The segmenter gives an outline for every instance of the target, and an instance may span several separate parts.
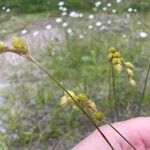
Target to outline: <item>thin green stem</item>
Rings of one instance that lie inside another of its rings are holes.
[[[108,124],[114,131],[115,129],[115,133],[116,131],[128,144],[135,150],[137,149],[133,146],[133,144],[128,141],[116,128],[111,124],[107,122],[104,123]]]
[[[109,64],[109,70],[108,79],[109,93],[108,97],[109,101],[110,114],[111,116],[110,115],[111,119],[111,122],[113,122],[113,116],[112,105],[111,92],[111,66]]]
[[[116,112],[117,122],[119,119],[118,107],[118,103],[116,93],[115,79],[115,75],[113,66],[111,63],[112,77],[112,84],[114,97],[115,103],[115,108]]]
[[[143,89],[139,103],[137,114],[137,116],[139,116],[141,111],[141,107],[143,102],[145,93],[148,80],[150,69],[150,64],[149,64],[147,73],[146,78],[145,80]]]
[[[74,102],[85,115],[91,122],[93,125],[98,131],[108,144],[112,150],[115,150],[105,135],[104,135],[95,122],[91,117],[91,116],[86,113],[86,112],[74,98],[67,90],[60,82],[56,79],[42,66],[41,65],[41,64],[36,61],[32,56],[30,56],[26,58],[32,62],[37,66],[44,72],[54,81],[55,81],[60,88],[65,92],[68,94],[68,95]]]

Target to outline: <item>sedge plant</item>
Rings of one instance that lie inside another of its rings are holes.
[[[113,47],[111,47],[108,51],[107,58],[110,64],[108,65],[110,66],[109,69],[109,80],[108,78],[109,86],[109,96],[111,93],[111,89],[110,91],[111,87],[110,88],[111,84],[111,75],[112,77],[112,90],[114,98],[115,107],[117,122],[119,119],[119,100],[117,94],[116,87],[115,74],[115,70],[118,74],[119,73],[123,70],[121,69],[125,69],[125,70],[127,73],[129,84],[134,87],[136,86],[136,83],[134,79],[134,72],[133,74],[134,65],[130,62],[125,61],[125,59],[122,55],[119,50]],[[111,105],[109,105],[111,113],[112,115],[112,102],[110,98],[112,97],[110,95],[109,97],[109,104]]]
[[[94,102],[95,101],[90,100],[86,95],[82,93],[76,94],[73,92],[68,90],[53,76],[37,61],[36,60],[29,51],[26,42],[20,38],[15,36],[16,37],[12,37],[12,47],[7,46],[4,42],[0,42],[0,54],[6,52],[11,52],[19,55],[22,56],[33,63],[38,67],[46,74],[63,90],[65,94],[64,95],[59,102],[59,104],[63,107],[70,105],[74,108],[79,108],[85,115],[90,121],[93,125],[98,131],[108,144],[112,150],[114,150],[114,148],[110,142],[100,129],[98,126],[96,121],[104,122],[107,124],[119,134],[134,150],[136,150],[136,148],[120,133],[117,129],[107,122],[105,115],[100,111],[97,108]],[[127,63],[124,62],[124,64],[127,68],[127,72],[129,75],[129,81],[132,85],[135,84],[131,74],[131,64]],[[121,65],[120,64],[114,63],[116,65],[115,68],[117,68],[119,71],[121,67]],[[112,59],[113,63],[115,61]],[[118,58],[117,60],[115,62],[118,62]],[[130,71],[128,70],[129,68],[130,70]]]

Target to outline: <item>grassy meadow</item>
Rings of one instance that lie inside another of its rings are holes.
[[[10,44],[11,36],[17,35],[25,40],[29,46],[29,50],[42,65],[69,90],[73,91],[77,93],[83,92],[96,103],[97,107],[104,113],[111,123],[111,115],[113,115],[113,121],[117,121],[115,111],[115,105],[113,95],[111,95],[112,103],[112,114],[110,114],[109,99],[109,63],[107,59],[108,48],[113,47],[119,49],[126,60],[134,64],[134,78],[136,82],[136,87],[129,86],[128,77],[125,70],[120,73],[115,72],[116,90],[118,104],[119,120],[124,120],[138,116],[150,116],[150,92],[150,85],[148,80],[141,108],[141,113],[137,114],[141,99],[150,60],[150,35],[150,17],[149,9],[150,7],[149,0],[138,3],[135,1],[122,2],[118,3],[112,2],[112,6],[109,6],[107,2],[103,1],[102,6],[98,7],[97,10],[93,11],[93,1],[83,2],[80,1],[74,2],[70,0],[66,0],[66,6],[68,9],[66,16],[58,8],[58,0],[52,5],[53,1],[44,0],[41,8],[40,1],[35,5],[31,1],[25,5],[23,0],[19,4],[18,0],[14,0],[7,3],[0,2],[1,7],[7,6],[11,8],[10,12],[4,12],[7,8],[0,10],[0,40]],[[63,91],[41,71],[33,64],[14,54],[8,54],[0,54],[0,105],[0,150],[68,150],[92,132],[94,128],[87,118],[83,115],[79,109],[73,109],[70,107],[63,108],[59,106],[59,101],[63,95]],[[76,10],[81,14],[68,15],[72,11]],[[133,8],[131,12],[129,8]]]

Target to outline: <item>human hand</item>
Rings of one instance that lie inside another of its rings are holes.
[[[150,117],[138,117],[140,118],[136,118],[125,121],[119,122],[112,124],[126,139],[132,143],[137,150],[150,150]],[[94,132],[78,144],[71,150],[112,150],[103,138],[99,133],[98,131],[94,131]],[[119,135],[109,126],[107,125],[105,125],[100,127],[101,131],[102,131],[113,146],[115,150],[132,150],[131,146]]]

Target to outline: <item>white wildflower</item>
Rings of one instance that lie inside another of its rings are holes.
[[[149,35],[145,32],[143,31],[142,30],[139,34],[141,38],[145,38]]]
[[[56,18],[56,22],[58,23],[62,22],[62,18]]]
[[[98,21],[97,23],[96,21],[96,26],[98,27],[102,25],[102,22]]]
[[[97,1],[96,3],[95,1],[95,6],[98,7],[101,5],[101,1]]]
[[[89,19],[93,19],[94,17],[94,15],[92,13],[90,16],[89,14]]]

